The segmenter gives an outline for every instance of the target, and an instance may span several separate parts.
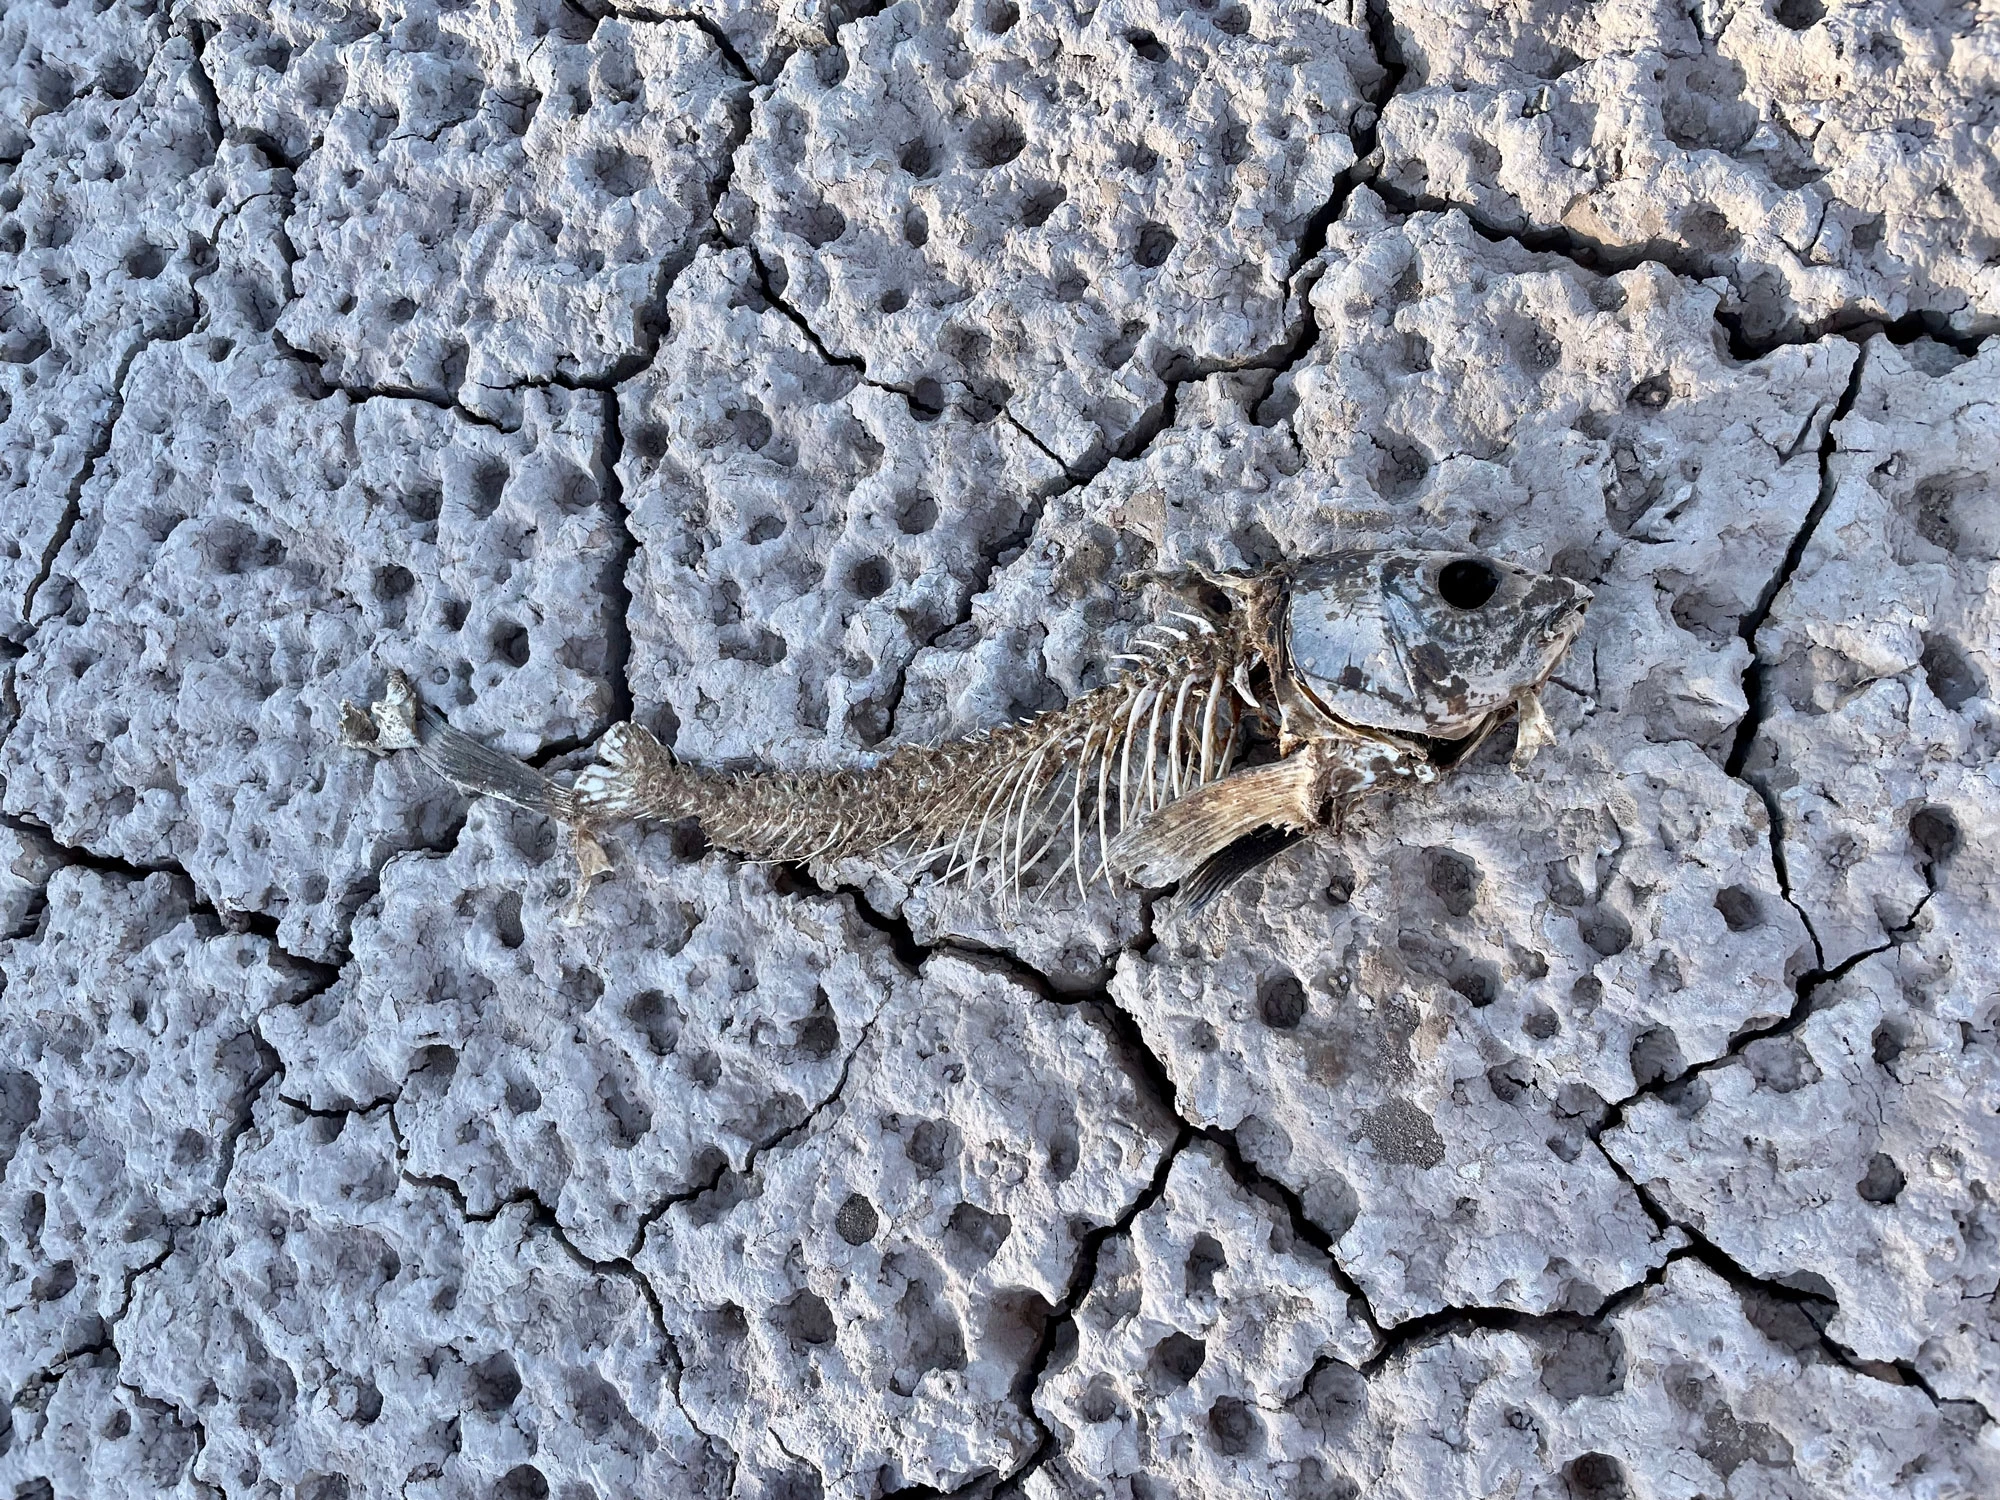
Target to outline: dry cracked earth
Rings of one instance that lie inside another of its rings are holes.
[[[0,47],[0,1496],[804,1500],[808,1497],[1961,1497],[2000,1491],[2000,486],[2000,14],[1992,0],[1377,0],[685,0],[6,0]],[[338,745],[339,707],[403,668],[460,727],[557,770],[632,715],[698,763],[815,767],[1020,716],[1087,688],[1161,600],[1149,577],[1391,540],[1479,548],[1588,580],[1597,603],[1547,702],[1559,742],[1518,775],[1497,744],[1428,795],[1378,801],[1192,915],[1126,895],[1010,913],[876,866],[746,867],[674,827],[628,831],[579,918],[555,827]]]

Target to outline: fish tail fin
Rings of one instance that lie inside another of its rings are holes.
[[[406,674],[392,670],[388,675],[383,697],[364,711],[351,703],[343,704],[343,741],[349,746],[380,755],[403,749],[413,750],[424,764],[468,794],[490,796],[534,812],[560,814],[562,794],[538,769],[490,747],[451,726],[438,710],[420,699]]]

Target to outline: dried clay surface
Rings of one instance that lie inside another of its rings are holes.
[[[2000,592],[2000,19],[1989,0],[1434,5],[1418,0],[685,0],[16,0],[0,9],[0,1496],[276,1500],[908,1500],[1975,1497],[2000,1492]],[[1586,582],[1595,603],[1543,699],[1556,742],[1516,770],[1506,731],[1429,790],[1374,799],[1195,908],[1139,892],[988,897],[879,860],[750,865],[674,825],[612,831],[613,872],[584,895],[552,821],[341,745],[341,710],[400,670],[459,729],[557,772],[630,717],[696,764],[826,769],[1040,712],[1102,683],[1183,570],[1248,568],[1383,542],[1479,550]]]

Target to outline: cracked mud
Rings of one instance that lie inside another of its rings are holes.
[[[704,0],[670,8],[597,0],[15,0],[0,11],[0,1493],[24,1500],[174,1494],[302,1500],[908,1497],[1975,1496],[2000,1490],[2000,812],[2000,351],[2000,203],[1991,120],[2000,44],[1990,5],[1914,1],[1479,6],[1291,0]],[[817,767],[1030,714],[1095,685],[1151,605],[1120,582],[1192,564],[1227,569],[1374,541],[1485,549],[1588,581],[1597,603],[1545,701],[1559,742],[1521,773],[1495,744],[1427,794],[1378,801],[1189,914],[1130,895],[1016,917],[874,866],[746,867],[679,829],[626,830],[580,921],[555,827],[338,747],[339,707],[401,669],[460,727],[553,769],[632,716],[697,762]]]

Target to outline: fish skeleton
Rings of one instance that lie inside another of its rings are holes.
[[[1356,799],[1376,788],[1429,783],[1515,715],[1517,765],[1550,739],[1538,694],[1581,629],[1591,591],[1568,579],[1473,554],[1405,549],[1348,550],[1251,573],[1200,573],[1209,603],[1174,612],[1142,633],[1119,675],[1056,711],[935,746],[907,745],[853,769],[822,773],[719,771],[683,764],[640,724],[618,723],[598,741],[597,761],[566,786],[450,727],[399,672],[368,712],[343,704],[346,742],[382,755],[407,748],[459,788],[554,816],[570,828],[581,871],[577,896],[608,864],[597,835],[624,820],[695,820],[712,844],[751,860],[802,861],[905,851],[912,872],[934,867],[947,879],[984,880],[1001,899],[1072,883],[1081,898],[1093,882],[1182,890],[1198,902],[1312,828],[1339,824]]]

